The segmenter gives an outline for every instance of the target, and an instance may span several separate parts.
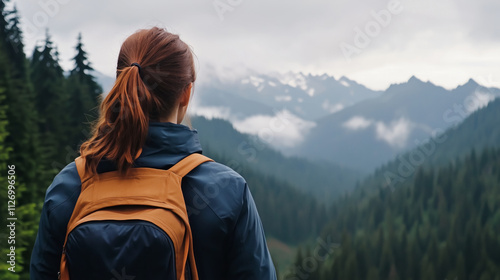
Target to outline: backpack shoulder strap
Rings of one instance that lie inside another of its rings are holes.
[[[85,166],[85,159],[80,156],[75,159],[75,161],[76,167],[81,180],[82,186],[84,182],[91,178],[91,175],[86,173]]]
[[[203,155],[196,153],[194,153],[186,157],[170,168],[169,171],[170,171],[176,174],[181,177],[183,177],[186,175],[195,168],[204,162],[213,161],[213,160]]]

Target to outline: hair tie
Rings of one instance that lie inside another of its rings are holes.
[[[138,67],[139,71],[140,74],[141,70],[141,66],[137,63],[133,63],[132,62],[131,67],[135,66]]]

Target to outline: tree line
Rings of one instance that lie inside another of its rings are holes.
[[[15,187],[16,207],[15,215],[18,221],[16,229],[16,273],[8,273],[6,260],[7,248],[7,231],[3,228],[1,234],[2,246],[0,272],[0,279],[28,279],[28,265],[37,230],[39,217],[46,190],[57,172],[76,157],[78,145],[87,137],[90,123],[96,118],[99,100],[102,90],[92,75],[93,70],[83,46],[81,34],[77,37],[72,69],[66,73],[60,65],[59,53],[48,31],[42,43],[34,47],[34,51],[28,59],[24,51],[23,34],[20,28],[20,16],[16,8],[6,9],[6,0],[1,0],[0,6],[0,180],[7,183],[7,165],[15,165],[16,177]],[[2,188],[0,196],[2,200],[2,208],[0,212],[0,220],[5,221],[7,217],[7,190]]]

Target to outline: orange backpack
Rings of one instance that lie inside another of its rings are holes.
[[[195,263],[191,230],[181,187],[182,178],[192,170],[201,164],[213,160],[200,154],[195,153],[188,156],[167,170],[148,168],[131,168],[126,177],[120,175],[118,171],[113,171],[95,175],[85,173],[85,160],[79,156],[75,161],[81,181],[81,192],[67,227],[60,268],[59,279],[69,280],[69,269],[65,252],[68,236],[77,226],[87,222],[112,220],[113,221],[140,220],[152,223],[165,232],[171,238],[175,251],[176,280],[186,280],[186,273],[190,274],[192,279],[198,280],[198,276]],[[190,267],[191,271],[186,271],[186,267]]]

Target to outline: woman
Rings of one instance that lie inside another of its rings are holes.
[[[190,154],[202,152],[196,131],[180,124],[185,116],[196,77],[192,52],[188,46],[176,36],[158,27],[147,30],[141,30],[130,36],[122,45],[118,60],[116,84],[101,104],[101,114],[91,138],[81,145],[81,158],[85,159],[85,171],[101,174],[112,171],[118,171],[126,175],[131,168],[142,167],[160,169],[168,169]],[[246,182],[239,174],[224,165],[213,162],[204,162],[182,178],[182,190],[192,232],[196,265],[200,280],[245,279],[276,279],[276,275],[268,250],[261,222]],[[32,279],[57,279],[68,223],[80,195],[82,185],[75,162],[71,162],[57,175],[47,191],[31,261],[30,272]],[[96,234],[108,241],[111,248],[116,240],[130,240],[132,249],[141,251],[136,239],[149,239],[148,232],[142,232],[137,236],[127,236],[126,224],[105,224],[94,223],[90,225],[89,238]],[[130,275],[130,271],[144,271],[147,267],[110,267],[120,261],[112,258],[119,258],[105,252],[110,248],[99,246],[90,250],[102,251],[102,255],[110,257],[108,270],[115,279],[144,279],[139,275]],[[148,256],[154,261],[164,256]],[[90,263],[96,260],[78,256]],[[90,279],[84,275],[76,275],[82,279]]]

